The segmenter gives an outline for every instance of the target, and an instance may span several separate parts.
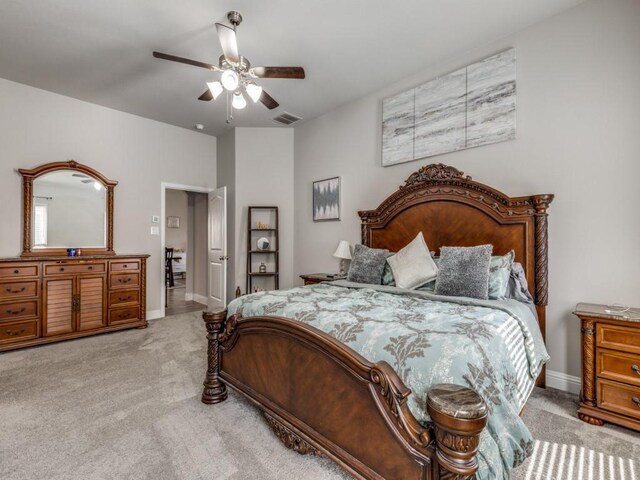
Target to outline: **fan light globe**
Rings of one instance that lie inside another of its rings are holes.
[[[96,190],[100,191],[102,189],[102,185],[97,181],[96,182],[95,180],[93,185]]]
[[[228,90],[231,91],[235,90],[238,87],[239,81],[237,73],[234,70],[228,69],[221,74],[220,80],[223,87]]]
[[[223,87],[220,81],[216,81],[212,82],[208,82],[207,85],[214,99],[215,100],[223,91]]]
[[[233,107],[234,108],[239,110],[245,108],[247,104],[245,99],[243,95],[239,92],[236,92],[233,97],[232,105]]]
[[[248,83],[245,88],[247,93],[253,101],[255,104],[260,99],[262,92],[262,87],[254,83]]]

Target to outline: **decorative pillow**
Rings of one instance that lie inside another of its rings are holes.
[[[491,261],[492,245],[482,245],[474,247],[442,247],[440,251],[439,272],[436,280],[435,293],[439,295],[454,296],[461,296],[482,299],[488,299],[489,277],[489,270]]]
[[[413,240],[396,254],[388,258],[387,260],[392,272],[397,287],[408,289],[414,289],[436,278],[438,273],[438,269],[431,256],[423,236],[422,231]]]
[[[382,285],[391,286],[395,286],[395,280],[390,266],[386,260],[385,262],[382,278]]]
[[[434,279],[416,288],[416,290],[430,293],[434,293],[435,291],[435,287],[436,279]],[[439,257],[434,256],[434,252],[431,252],[432,257],[436,266],[439,267]]]
[[[514,260],[515,254],[513,250],[503,256],[492,256],[490,265],[488,298],[493,299],[502,299],[506,297],[507,289],[511,272],[512,265]]]
[[[347,278],[348,281],[371,284],[380,285],[387,256],[389,252],[385,249],[373,249],[360,244],[355,244],[353,255]]]

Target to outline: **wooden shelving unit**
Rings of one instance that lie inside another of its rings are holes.
[[[246,293],[252,293],[254,289],[254,278],[272,278],[274,287],[277,291],[279,287],[279,228],[278,207],[272,206],[248,206],[248,225],[247,266]],[[273,269],[266,272],[252,271],[252,265],[256,256],[265,258],[265,263],[269,262]],[[266,215],[275,221],[275,228],[256,228],[257,222],[256,213],[261,222]],[[262,235],[270,240],[270,246],[268,250],[263,250],[257,249],[257,241]]]

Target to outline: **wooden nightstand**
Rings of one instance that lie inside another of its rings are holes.
[[[580,419],[593,425],[603,425],[605,421],[640,431],[640,309],[632,308],[623,312],[618,308],[595,304],[579,303],[574,313],[581,319],[582,345],[582,389],[578,415]]]
[[[330,281],[342,279],[347,278],[338,274],[320,273],[314,273],[312,274],[308,274],[300,275],[304,282],[304,285],[310,285],[320,283],[326,281]]]

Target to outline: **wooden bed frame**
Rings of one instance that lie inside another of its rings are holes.
[[[225,309],[203,314],[208,333],[208,367],[201,401],[213,405],[227,398],[227,386],[242,394],[263,411],[269,425],[285,445],[301,454],[322,455],[331,459],[357,478],[374,479],[457,480],[475,477],[478,465],[476,454],[480,434],[486,423],[486,405],[476,392],[468,388],[443,385],[432,386],[427,399],[427,408],[433,423],[428,429],[420,425],[408,408],[407,399],[411,392],[387,362],[373,364],[342,343],[313,327],[297,321],[279,317],[242,317],[237,314],[228,318]],[[512,249],[523,266],[535,301],[541,329],[544,335],[547,298],[547,209],[554,195],[539,195],[511,198],[496,190],[474,181],[455,168],[440,163],[421,167],[375,210],[359,212],[362,222],[362,244],[397,252],[422,231],[429,247],[435,251],[442,246],[470,246],[489,243],[494,245],[494,255],[504,254]],[[536,383],[544,387],[543,372]]]

